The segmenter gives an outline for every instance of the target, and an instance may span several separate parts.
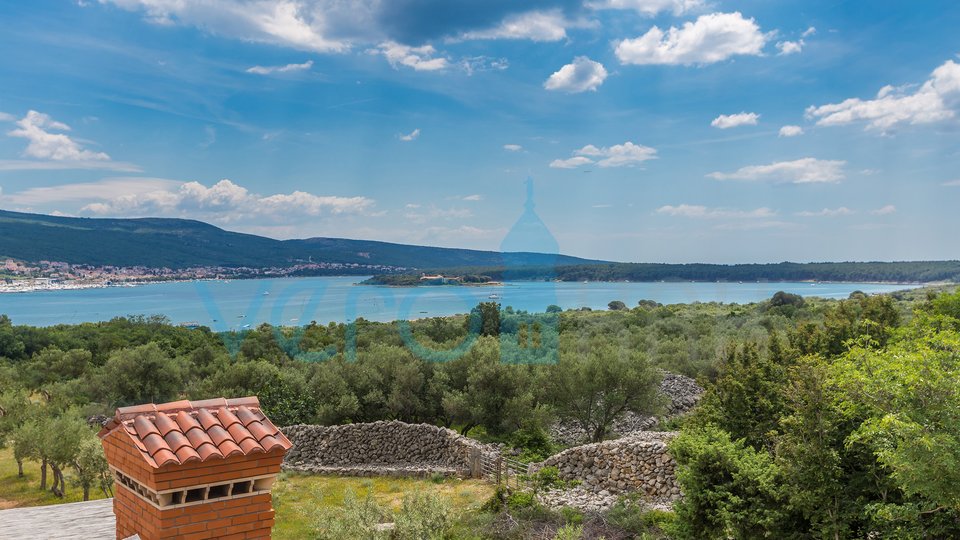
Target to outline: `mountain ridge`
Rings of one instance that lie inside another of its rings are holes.
[[[177,218],[95,218],[56,216],[0,210],[0,256],[32,262],[43,260],[100,266],[133,266],[183,268],[199,266],[248,267],[285,267],[308,262],[373,265],[410,268],[432,268],[503,265],[503,256],[501,252],[427,246],[369,240],[323,237],[283,240],[227,230],[202,221]],[[524,252],[510,257],[511,262],[535,266],[554,264],[596,264],[604,262],[565,255]]]

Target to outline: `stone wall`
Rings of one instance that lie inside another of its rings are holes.
[[[570,448],[536,465],[534,469],[550,466],[556,467],[562,480],[581,480],[580,491],[609,495],[628,492],[640,492],[647,501],[654,504],[667,504],[679,498],[680,489],[675,477],[675,463],[667,452],[667,441],[677,434],[670,432],[642,432],[624,438]]]
[[[409,424],[398,421],[381,421],[377,422],[333,426],[301,425],[289,426],[281,429],[295,446],[285,455],[284,470],[351,476],[424,476],[436,474],[468,476],[471,472],[472,458],[490,450],[478,441],[460,435],[452,430],[427,424]]]

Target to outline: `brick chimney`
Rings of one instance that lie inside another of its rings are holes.
[[[177,539],[269,539],[274,521],[271,488],[279,473],[283,456],[292,444],[261,411],[256,397],[219,399],[151,404],[120,408],[99,434],[115,481],[114,513],[118,540],[138,534],[142,540]]]

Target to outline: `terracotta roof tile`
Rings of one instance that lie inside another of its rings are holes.
[[[151,467],[162,467],[166,465],[225,458],[235,455],[259,454],[279,449],[287,450],[293,445],[262,412],[256,397],[234,399],[219,398],[199,401],[179,401],[162,404],[149,404],[117,409],[115,416],[101,429],[100,438],[121,428]]]

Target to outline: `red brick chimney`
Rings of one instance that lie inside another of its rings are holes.
[[[283,456],[292,444],[261,412],[257,397],[226,399],[221,398],[201,401],[181,401],[157,405],[151,404],[121,408],[99,433],[115,482],[114,510],[117,540],[138,534],[142,540],[176,539],[270,539],[274,517],[270,490],[279,473]]]

